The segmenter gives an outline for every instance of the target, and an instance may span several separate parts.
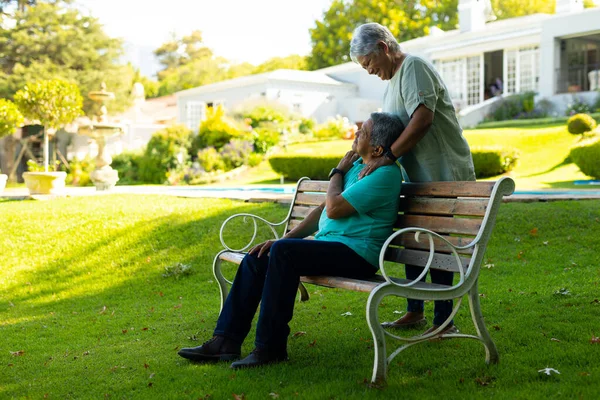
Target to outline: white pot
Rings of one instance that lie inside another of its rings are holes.
[[[58,195],[63,194],[65,188],[66,172],[60,171],[62,172],[26,172],[22,174],[26,185],[31,195],[46,194]]]
[[[2,193],[6,186],[6,184],[8,177],[6,174],[0,174],[0,194]]]

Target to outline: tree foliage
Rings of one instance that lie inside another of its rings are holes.
[[[527,1],[517,0],[491,0],[492,7],[496,16],[499,20],[539,13],[544,13],[553,14],[555,11],[555,1],[543,0],[531,0]]]
[[[315,27],[310,30],[312,50],[307,60],[308,68],[312,70],[343,63],[349,61],[349,47],[353,30],[362,23],[376,22],[388,27],[399,42],[408,40],[428,34],[430,27],[436,26],[444,30],[454,29],[458,22],[457,10],[458,0],[415,0],[411,1],[395,0],[334,0],[328,10],[324,12],[322,20],[315,21]]]
[[[37,121],[46,128],[52,128],[57,129],[66,124],[71,123],[74,119],[82,114],[82,98],[79,92],[77,85],[58,79],[51,80],[42,80],[27,84],[15,94],[15,102],[26,118],[33,121]]]
[[[4,99],[0,99],[0,138],[9,135],[13,134],[19,126],[23,124],[24,119],[21,113],[15,104],[8,100]]]
[[[119,65],[118,60],[122,53],[122,42],[106,35],[97,19],[92,17],[83,15],[76,9],[59,4],[40,3],[17,11],[12,16],[0,15],[0,97],[10,98],[26,83],[36,80],[57,78],[76,83],[84,95],[91,91],[99,89],[102,82],[106,82],[108,89],[115,92],[116,100],[108,105],[110,112],[121,111],[129,106],[134,71],[131,66]],[[86,97],[84,101],[84,110],[89,114],[95,113],[97,105]]]

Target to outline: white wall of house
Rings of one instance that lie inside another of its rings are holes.
[[[592,34],[600,32],[600,8],[586,9],[580,12],[557,15],[543,22],[541,38],[541,53],[540,90],[539,92],[542,97],[549,97],[553,95],[557,92],[555,75],[556,71],[560,66],[560,41],[563,39]]]

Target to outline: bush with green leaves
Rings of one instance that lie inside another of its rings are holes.
[[[111,166],[114,169],[118,171],[119,179],[119,184],[132,184],[139,183],[140,180],[139,175],[140,166],[144,153],[141,151],[127,151],[129,152],[124,152],[118,155],[113,156]]]
[[[230,170],[241,166],[248,163],[247,162],[250,155],[253,151],[253,147],[252,142],[244,140],[234,139],[227,144],[221,149],[220,154],[225,165],[225,170]]]
[[[354,125],[349,122],[348,118],[338,115],[334,118],[329,118],[325,123],[318,126],[314,131],[314,136],[320,139],[339,139],[346,138],[353,129]]]
[[[589,138],[581,141],[572,147],[569,157],[579,168],[584,174],[596,179],[600,179],[600,137],[596,136],[596,137]]]
[[[336,167],[344,154],[315,156],[300,154],[277,154],[270,157],[268,161],[274,171],[288,179],[293,180],[297,180],[305,176],[314,179],[321,179],[326,180],[332,168]]]
[[[315,119],[309,118],[301,118],[299,121],[298,127],[298,131],[303,134],[308,134],[312,133],[315,127],[316,123]]]
[[[255,152],[263,154],[267,153],[268,150],[280,143],[280,135],[279,131],[267,128],[259,127],[252,132],[252,139],[254,150]]]
[[[567,122],[567,128],[569,133],[576,135],[582,135],[595,129],[597,125],[596,121],[590,115],[581,113],[580,114],[576,114],[570,117]]]
[[[568,104],[565,113],[566,116],[571,116],[582,113],[588,114],[592,112],[589,104],[582,100],[577,96],[573,95],[572,101]]]
[[[531,118],[541,118],[547,116],[544,113],[535,109],[534,98],[535,94],[533,91],[520,94],[512,95],[501,99],[491,115],[487,116],[487,120],[496,121],[500,121],[516,119]]]
[[[23,116],[15,104],[10,101],[6,99],[0,99],[0,138],[13,134],[19,126],[21,126],[24,122],[24,118]]]
[[[222,157],[217,150],[213,147],[208,147],[197,152],[197,161],[199,165],[204,171],[209,172],[221,170],[225,170],[225,164]]]
[[[512,148],[496,147],[476,147],[471,149],[476,177],[481,178],[496,176],[502,174],[511,170],[515,167],[519,157],[519,154],[517,150]]]
[[[233,139],[242,138],[248,134],[237,127],[235,122],[226,116],[222,106],[206,108],[206,119],[200,125],[198,135],[193,138],[191,149],[191,154],[196,154],[200,150],[207,147],[213,147],[219,150]]]
[[[69,162],[69,166],[65,183],[69,185],[76,186],[86,186],[90,185],[91,181],[90,175],[94,171],[95,167],[95,161],[89,156],[87,156],[82,159],[76,157]]]
[[[284,106],[278,104],[263,102],[251,103],[246,105],[240,110],[236,112],[236,115],[242,119],[246,120],[252,128],[256,128],[265,123],[273,123],[282,124],[290,120],[289,112],[286,110]]]
[[[162,184],[166,181],[168,171],[176,168],[188,162],[188,149],[190,144],[192,133],[185,125],[172,125],[154,133],[149,141],[139,166],[139,177],[142,182]]]

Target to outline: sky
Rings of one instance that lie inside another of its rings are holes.
[[[272,57],[282,57],[292,54],[307,55],[311,50],[309,30],[330,6],[332,0],[119,0],[77,0],[80,9],[98,18],[109,35],[124,38],[128,57],[135,64],[141,62],[148,65],[151,61],[149,54],[169,39],[172,33],[183,36],[196,29],[202,31],[205,44],[216,54],[235,62],[249,62],[256,65]]]

